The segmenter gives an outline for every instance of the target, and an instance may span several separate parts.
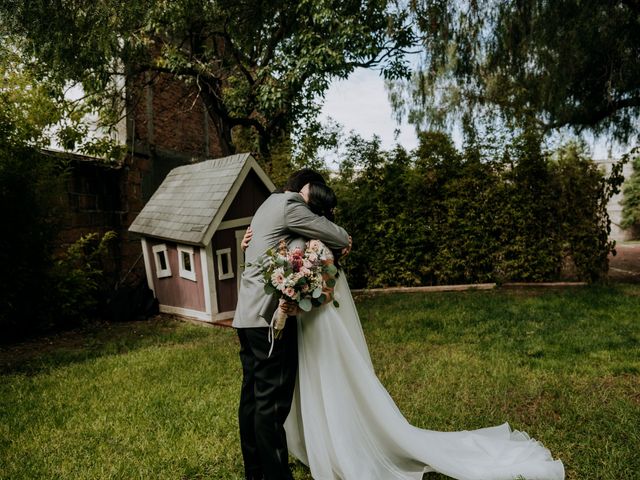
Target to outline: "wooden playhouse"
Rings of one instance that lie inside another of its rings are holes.
[[[178,167],[170,172],[129,228],[131,232],[140,234],[147,281],[159,303],[160,311],[210,322],[232,318],[235,308],[240,277],[244,260],[240,242],[256,210],[275,188],[270,179],[250,154],[245,153]]]

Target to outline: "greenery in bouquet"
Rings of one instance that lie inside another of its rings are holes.
[[[330,249],[319,241],[315,240],[308,241],[304,250],[299,247],[288,249],[285,241],[281,240],[277,248],[268,250],[259,260],[259,264],[265,285],[265,293],[277,296],[280,302],[293,302],[302,310],[308,312],[314,307],[318,307],[332,301],[335,306],[340,306],[334,298],[333,291],[338,273]],[[283,328],[286,320],[286,315],[279,310],[274,326],[276,338]]]

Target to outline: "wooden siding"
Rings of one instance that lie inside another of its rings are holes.
[[[212,248],[214,267],[215,284],[217,295],[218,312],[226,312],[235,310],[237,302],[238,291],[237,286],[237,277],[239,273],[237,270],[237,251],[235,231],[240,230],[245,231],[245,226],[238,229],[228,229],[217,231],[213,237]],[[219,279],[220,274],[218,264],[218,260],[216,252],[227,248],[231,249],[231,260],[234,276],[230,278],[222,280]]]
[[[252,169],[248,174],[223,219],[223,221],[240,218],[253,216],[255,212],[271,193]]]
[[[180,277],[177,244],[169,242],[164,242],[149,238],[147,242],[148,253],[150,261],[151,275],[153,281],[156,295],[160,304],[204,312],[206,311],[204,287],[201,257],[201,249],[194,246],[194,260],[193,264],[196,274],[196,281],[191,280]],[[167,254],[172,276],[161,278],[157,278],[155,259],[152,249],[154,245],[162,244],[163,242],[167,247]]]

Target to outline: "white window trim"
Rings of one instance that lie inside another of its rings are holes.
[[[177,248],[178,253],[179,267],[179,273],[180,277],[196,282],[195,260],[194,251],[193,247],[179,245]],[[183,257],[183,253],[187,253],[190,257],[191,271],[185,269]]]
[[[172,275],[169,261],[168,252],[166,244],[159,244],[152,247],[153,254],[156,267],[156,274],[158,278],[162,278],[169,277]],[[157,255],[162,251],[165,259],[166,269],[162,269]]]
[[[217,261],[218,271],[218,279],[223,280],[227,279],[234,278],[234,272],[231,257],[231,248],[226,248],[224,249],[216,250]],[[223,274],[223,268],[222,257],[227,254],[227,274]]]

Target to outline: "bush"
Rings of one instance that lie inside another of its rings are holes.
[[[54,257],[55,248],[62,223],[66,192],[66,171],[58,159],[42,154],[41,149],[49,145],[50,128],[59,123],[62,111],[49,84],[37,81],[28,68],[21,68],[16,62],[10,44],[0,55],[0,77],[5,82],[0,85],[0,214],[3,224],[3,234],[0,238],[0,261],[3,273],[0,277],[0,341],[8,341],[41,333],[56,327],[77,324],[82,316],[89,314],[97,301],[99,279],[97,261],[102,251],[101,243],[95,238],[83,239],[57,262]]]
[[[97,316],[99,312],[98,307],[103,307],[109,293],[104,282],[104,261],[108,253],[108,246],[116,237],[116,232],[108,231],[100,238],[96,232],[83,236],[70,246],[62,257],[56,261],[51,273],[55,286],[56,305],[58,326],[75,326],[86,322]]]
[[[102,276],[102,260],[107,245],[113,238],[113,232],[108,232],[101,240],[94,234],[81,238],[56,260],[54,253],[62,219],[62,199],[65,194],[65,172],[54,158],[43,155],[33,148],[0,143],[0,214],[3,221],[4,233],[0,238],[0,260],[4,272],[0,277],[0,336],[5,342],[39,334],[54,329],[76,326],[96,314],[96,308],[104,297],[104,280]]]
[[[29,330],[40,330],[48,327],[47,303],[52,294],[51,289],[56,286],[49,283],[49,277],[53,264],[53,246],[59,227],[60,215],[56,206],[63,187],[63,178],[52,161],[29,148],[17,148],[0,145],[0,209],[4,233],[0,238],[0,261],[3,267],[3,274],[0,278],[0,290],[2,294],[0,305],[0,328],[6,336],[20,335]]]
[[[381,151],[378,140],[368,142],[356,137],[350,139],[335,187],[340,200],[336,219],[355,237],[354,249],[346,266],[353,287],[407,286],[457,283],[554,280],[560,277],[568,259],[572,262],[579,278],[596,282],[607,270],[607,257],[614,245],[608,240],[609,226],[606,204],[618,177],[606,179],[580,145],[569,145],[550,155],[542,151],[540,136],[526,131],[503,149],[469,144],[462,152],[455,148],[450,138],[442,133],[421,133],[419,147],[411,155],[399,147],[390,152]]]
[[[610,221],[607,211],[607,205],[611,195],[617,191],[622,179],[615,172],[607,179],[581,146],[574,144],[570,144],[556,151],[549,166],[555,192],[557,192],[552,200],[555,206],[557,219],[555,248],[561,253],[561,258],[571,259],[575,265],[579,278],[589,281],[598,281],[608,271],[608,255],[614,248],[615,242],[609,239]]]

